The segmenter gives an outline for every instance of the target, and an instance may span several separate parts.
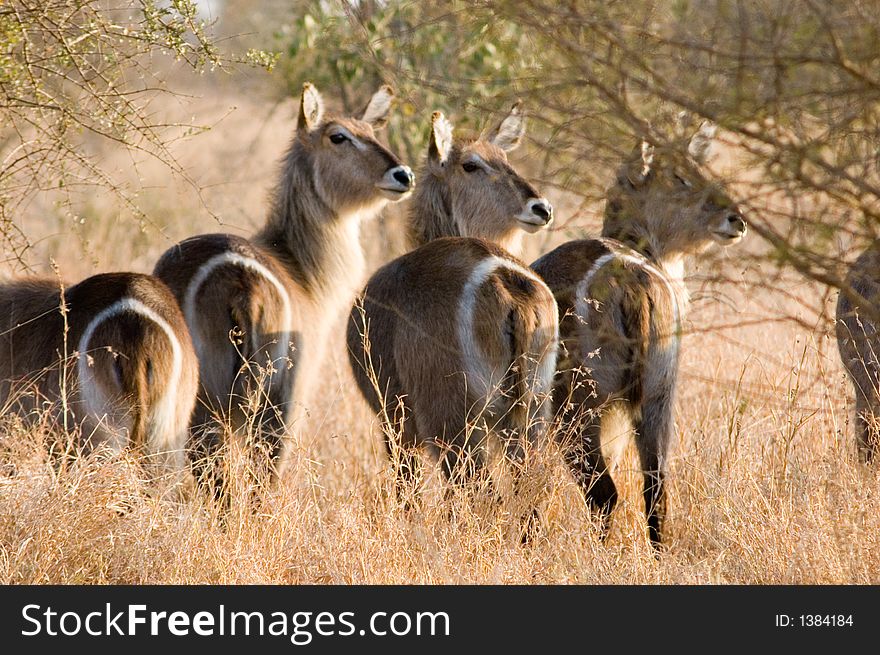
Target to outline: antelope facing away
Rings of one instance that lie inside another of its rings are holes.
[[[880,362],[880,335],[875,312],[880,308],[880,252],[876,245],[872,245],[856,259],[850,268],[846,281],[846,286],[840,293],[837,306],[836,321],[837,342],[843,364],[854,387],[856,416],[856,437],[859,454],[864,462],[872,461],[880,445]],[[857,295],[857,299],[850,297],[850,291]]]
[[[556,304],[549,289],[530,269],[500,246],[518,242],[521,231],[535,232],[552,221],[552,206],[509,166],[506,153],[517,145],[525,127],[516,106],[487,139],[453,140],[451,124],[438,112],[433,114],[428,154],[410,210],[411,235],[417,248],[379,269],[365,287],[362,306],[357,303],[351,312],[347,336],[350,361],[360,391],[380,417],[388,452],[395,466],[398,495],[418,478],[417,446],[426,446],[441,457],[443,473],[454,483],[462,484],[484,470],[488,434],[498,434],[505,442],[507,459],[520,470],[528,440],[537,438],[550,411],[549,392],[555,367],[558,332]]]
[[[197,361],[185,321],[168,287],[152,276],[130,273],[112,273],[93,276],[62,291],[58,281],[49,279],[27,279],[0,284],[0,402],[28,418],[37,418],[48,405],[54,423],[60,423],[81,438],[76,445],[86,452],[105,447],[116,453],[129,446],[145,455],[148,464],[156,464],[173,472],[184,472],[186,439],[197,392]]]
[[[644,497],[650,540],[656,547],[660,545],[665,508],[666,459],[672,432],[681,327],[688,300],[683,278],[686,257],[699,254],[715,242],[726,247],[742,240],[747,227],[733,201],[702,174],[698,165],[704,163],[716,128],[705,123],[689,142],[689,156],[676,164],[670,153],[656,153],[644,142],[621,168],[608,194],[601,239],[572,240],[538,259],[532,267],[553,290],[560,309],[561,357],[553,396],[556,412],[564,418],[561,434],[566,459],[588,502],[602,514],[603,535],[618,496],[601,449],[600,428],[604,411],[618,406],[635,429],[635,440],[644,476]]]
[[[358,239],[361,222],[377,214],[387,202],[407,197],[415,182],[411,170],[377,141],[373,130],[385,124],[393,98],[391,87],[384,86],[374,94],[359,118],[324,115],[322,98],[313,85],[304,84],[296,133],[283,161],[267,221],[252,240],[225,234],[198,235],[169,249],[155,266],[155,274],[168,283],[181,305],[198,354],[201,385],[193,426],[192,455],[198,477],[213,485],[215,494],[222,492],[222,478],[213,460],[228,425],[235,434],[245,433],[251,424],[258,473],[267,472],[273,481],[281,474],[289,448],[288,432],[292,423],[302,416],[309,391],[318,382],[327,333],[333,322],[349,307],[365,277],[364,256]]]

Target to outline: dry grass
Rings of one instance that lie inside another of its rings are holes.
[[[695,301],[685,342],[670,475],[669,550],[657,562],[646,539],[641,501],[641,480],[632,448],[624,449],[615,473],[622,495],[607,542],[601,544],[582,497],[552,447],[542,454],[536,481],[542,488],[542,532],[532,545],[521,547],[511,507],[491,511],[456,501],[452,515],[441,502],[442,484],[436,469],[427,477],[424,509],[408,515],[396,504],[378,426],[353,386],[342,348],[342,326],[334,332],[333,359],[327,364],[322,396],[312,407],[307,424],[298,427],[294,455],[281,487],[253,514],[237,503],[225,523],[195,495],[180,500],[157,493],[139,479],[138,467],[126,459],[84,461],[58,476],[46,462],[42,434],[8,419],[0,433],[0,583],[880,583],[880,485],[877,470],[857,463],[848,398],[850,394],[831,336],[782,317],[811,321],[831,309],[820,288],[794,281],[781,290],[744,285],[760,276],[756,266],[738,267],[734,250],[699,269],[690,288],[699,286],[699,275],[722,266],[730,280],[714,287],[714,298]],[[139,232],[98,199],[92,202],[87,222],[73,230],[65,215],[35,206],[27,219],[31,235],[58,234],[38,244],[37,263],[52,255],[69,278],[120,268],[148,271],[159,254],[179,237],[219,228],[189,188],[161,180],[161,170],[142,163],[136,170],[146,181],[145,196],[155,202],[157,226]],[[203,122],[212,122],[234,104],[240,106],[211,133],[181,145],[180,161],[198,174],[209,207],[222,209],[223,229],[247,232],[262,218],[266,190],[273,179],[275,161],[292,126],[292,102],[271,110],[257,101],[214,94],[190,108]],[[89,259],[63,246],[74,233],[88,240]],[[545,245],[534,240],[529,256]]]

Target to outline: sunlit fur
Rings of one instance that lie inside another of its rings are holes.
[[[441,457],[444,473],[459,484],[471,479],[484,468],[488,435],[501,435],[509,462],[522,465],[528,445],[543,434],[549,414],[548,396],[555,366],[558,329],[556,304],[548,288],[528,267],[491,240],[507,245],[525,229],[521,218],[539,199],[549,222],[553,208],[508,165],[505,153],[492,140],[503,134],[507,147],[512,147],[521,135],[520,117],[513,113],[488,138],[459,142],[451,141],[451,127],[439,113],[434,115],[428,154],[409,213],[416,249],[382,267],[368,282],[362,302],[352,309],[348,332],[349,356],[359,389],[381,419],[388,449],[397,471],[399,492],[415,480],[418,463],[413,447],[427,446]],[[476,155],[483,159],[477,170],[465,171],[461,164]]]
[[[415,247],[442,236],[464,236],[482,238],[497,244],[513,253],[519,253],[523,234],[536,231],[544,227],[525,223],[513,219],[523,212],[528,200],[540,198],[538,192],[511,167],[503,150],[484,140],[458,142],[453,146],[446,164],[442,166],[428,162],[420,174],[414,200],[411,205],[409,221],[411,242]],[[465,172],[461,163],[470,160],[480,162],[490,171]]]
[[[439,112],[433,116],[428,155],[419,174],[419,181],[409,212],[409,230],[411,245],[416,248],[438,237],[457,236],[481,238],[499,245],[515,255],[519,255],[523,233],[533,233],[549,225],[552,220],[552,209],[549,203],[520,175],[508,163],[507,152],[517,147],[524,128],[517,106],[486,138],[453,138],[451,126]],[[551,214],[543,221],[531,211],[534,203],[543,203]]]
[[[288,458],[291,428],[303,414],[313,388],[318,384],[328,330],[336,317],[349,306],[363,280],[366,268],[359,240],[360,224],[378,213],[387,202],[405,197],[412,188],[412,175],[399,159],[377,141],[373,126],[384,124],[393,94],[387,86],[376,92],[364,112],[373,123],[350,117],[325,115],[320,95],[311,84],[303,86],[297,130],[283,160],[265,224],[252,240],[226,234],[200,235],[186,240],[168,250],[156,265],[155,274],[167,282],[182,305],[197,348],[201,382],[198,405],[193,423],[192,453],[198,475],[218,493],[222,492],[222,473],[214,456],[228,433],[253,432],[256,439],[255,470],[277,480]],[[393,178],[397,173],[406,183]]]
[[[601,512],[605,528],[618,496],[602,451],[602,415],[617,404],[633,427],[644,474],[644,494],[650,540],[659,546],[665,509],[664,481],[667,467],[667,452],[673,429],[672,411],[675,397],[681,329],[688,303],[684,279],[685,258],[701,253],[713,243],[729,245],[740,241],[747,229],[733,201],[700,171],[700,162],[639,145],[620,169],[614,185],[608,190],[602,238],[567,242],[532,264],[554,292],[560,311],[561,355],[553,402],[564,423],[560,434],[566,458],[589,503]]]
[[[715,243],[730,245],[738,242],[744,235],[738,224],[731,225],[728,218],[739,214],[736,206],[721,188],[707,180],[693,161],[684,160],[677,166],[667,162],[663,152],[654,154],[655,161],[644,180],[637,170],[642,164],[640,159],[634,158],[625,164],[619,172],[616,182],[606,193],[607,201],[601,236],[612,238],[629,246],[663,265],[669,271],[680,277],[678,271],[686,256],[698,255]]]

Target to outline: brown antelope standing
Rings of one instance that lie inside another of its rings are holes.
[[[362,305],[354,305],[347,330],[350,360],[359,389],[382,421],[387,449],[396,467],[397,493],[416,479],[418,463],[415,446],[426,446],[441,455],[444,474],[459,484],[484,470],[487,435],[494,433],[504,438],[507,458],[513,463],[522,463],[527,440],[535,440],[550,409],[547,398],[555,369],[558,313],[550,290],[529,268],[498,245],[518,244],[521,232],[535,232],[552,221],[552,206],[509,166],[506,153],[517,145],[523,133],[523,120],[516,106],[487,139],[453,140],[451,124],[438,112],[433,115],[428,154],[410,210],[411,235],[417,248],[381,268],[366,285]]]
[[[838,299],[836,319],[837,342],[843,364],[854,387],[856,416],[856,437],[859,454],[864,462],[872,461],[880,445],[880,362],[880,334],[877,329],[876,311],[880,308],[880,253],[876,245],[872,245],[851,265],[846,281],[846,286],[841,292]],[[851,298],[850,291],[861,298]]]
[[[193,426],[193,455],[198,476],[220,474],[206,463],[222,442],[226,424],[236,433],[247,431],[250,420],[255,425],[256,447],[267,450],[266,457],[255,460],[260,469],[268,468],[274,480],[280,475],[287,456],[290,424],[302,416],[309,390],[320,381],[319,369],[329,328],[352,301],[365,276],[364,256],[358,239],[361,222],[377,214],[388,200],[398,201],[411,191],[414,179],[411,170],[377,141],[373,130],[385,124],[394,94],[388,86],[378,89],[359,118],[324,115],[322,98],[309,82],[303,88],[297,130],[283,162],[266,224],[252,240],[225,234],[200,235],[184,241],[168,250],[156,265],[155,274],[168,283],[182,307],[198,354],[201,385]],[[222,478],[212,477],[217,493]]]
[[[565,419],[562,437],[567,461],[591,505],[600,511],[604,530],[618,496],[601,449],[600,428],[604,411],[617,405],[635,429],[635,440],[644,476],[644,499],[651,542],[659,547],[665,508],[666,458],[672,431],[681,326],[687,304],[684,271],[686,257],[699,254],[715,242],[727,247],[743,239],[747,226],[732,200],[700,172],[699,165],[705,162],[715,127],[704,124],[689,142],[689,158],[675,160],[670,153],[657,153],[644,143],[622,167],[608,193],[601,239],[578,240],[566,243],[537,260],[532,266],[552,289],[559,306],[562,357],[554,391],[554,405]]]
[[[0,285],[0,403],[29,417],[37,416],[48,403],[56,422],[79,428],[80,444],[85,452],[104,447],[117,452],[130,445],[159,463],[176,471],[185,471],[185,445],[197,391],[197,360],[182,313],[167,286],[152,276],[129,273],[112,273],[93,276],[62,291],[57,280],[45,279],[18,280]]]

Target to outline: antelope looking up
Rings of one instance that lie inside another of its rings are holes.
[[[880,308],[880,249],[874,244],[857,258],[850,268],[846,281],[846,287],[840,293],[837,306],[836,321],[837,342],[842,361],[854,388],[855,397],[857,446],[861,459],[866,462],[872,461],[880,445],[880,368],[880,336],[878,332],[875,312]],[[847,291],[856,293],[862,299],[854,300]]]
[[[715,129],[705,123],[690,141],[686,160],[658,151],[643,143],[620,169],[615,184],[609,189],[601,238],[568,242],[535,261],[533,268],[553,290],[559,306],[562,356],[554,392],[554,404],[565,420],[562,436],[566,458],[589,503],[601,512],[603,533],[618,496],[601,449],[600,430],[603,412],[615,405],[621,408],[635,430],[635,440],[644,476],[644,499],[651,542],[659,547],[665,510],[666,457],[672,431],[681,326],[688,301],[683,275],[686,257],[699,254],[715,242],[726,247],[742,240],[747,227],[734,202],[702,174],[698,165],[705,162]]]
[[[104,447],[116,453],[129,445],[147,456],[147,464],[157,464],[173,472],[184,472],[186,439],[197,392],[196,358],[184,319],[168,287],[152,276],[129,273],[98,274],[64,290],[55,279],[27,279],[0,284],[0,403],[29,418],[38,418],[47,402],[54,422],[62,424],[80,437],[77,445],[87,452]]]
[[[552,207],[508,164],[506,153],[519,143],[524,129],[518,106],[486,139],[453,141],[451,124],[438,112],[433,114],[427,157],[410,210],[411,233],[418,248],[382,267],[369,281],[364,292],[363,305],[352,308],[348,329],[348,348],[355,379],[366,400],[380,416],[389,454],[395,466],[398,492],[417,478],[416,446],[426,446],[441,455],[443,472],[459,484],[483,469],[488,434],[497,433],[505,440],[508,460],[521,465],[528,440],[536,438],[549,411],[548,393],[555,368],[558,314],[550,289],[525,265],[498,245],[518,242],[520,231],[534,232],[552,221]]]
[[[224,234],[200,235],[184,241],[168,250],[156,265],[155,274],[167,282],[181,304],[198,353],[201,385],[194,423],[193,452],[198,476],[212,479],[219,493],[221,480],[208,460],[220,445],[226,422],[234,432],[245,432],[251,419],[256,423],[256,444],[267,451],[258,468],[268,463],[272,479],[280,475],[286,459],[290,423],[301,416],[311,388],[320,380],[319,370],[328,331],[335,319],[349,306],[363,280],[365,265],[358,234],[361,222],[377,214],[386,203],[407,197],[415,182],[410,169],[377,141],[373,130],[385,124],[394,95],[389,86],[379,88],[359,118],[324,115],[322,97],[309,82],[303,86],[297,130],[284,159],[266,224],[252,240]]]

